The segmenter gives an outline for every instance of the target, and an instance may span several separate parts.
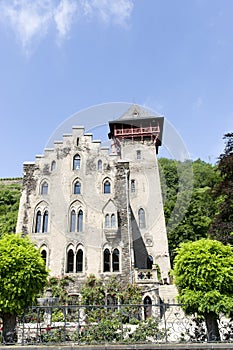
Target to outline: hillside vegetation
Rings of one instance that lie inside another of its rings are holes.
[[[181,162],[164,158],[159,159],[161,182],[165,216],[171,260],[173,261],[176,249],[181,242],[194,241],[202,238],[206,238],[212,221],[218,209],[219,198],[213,199],[212,192],[221,179],[220,174],[216,167],[199,159],[193,162],[189,161]]]
[[[0,183],[0,235],[2,235],[6,233],[10,233],[15,232],[16,227],[18,210],[20,197],[21,193],[21,186],[18,182],[20,181],[13,182],[15,181],[6,181],[1,180]]]

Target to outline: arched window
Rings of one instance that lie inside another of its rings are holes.
[[[76,272],[82,272],[83,270],[83,252],[80,248],[77,252],[76,257]]]
[[[111,193],[111,185],[109,180],[106,180],[104,183],[104,193],[107,194]]]
[[[78,232],[82,232],[83,230],[83,211],[80,209],[78,213],[78,224],[77,226]]]
[[[48,232],[48,211],[45,211],[43,216],[43,220],[42,231],[44,233]]]
[[[138,212],[138,218],[139,224],[139,228],[144,228],[146,227],[145,218],[145,212],[143,208],[140,208]]]
[[[70,249],[67,254],[67,272],[69,273],[74,271],[74,254],[72,249]]]
[[[53,160],[51,164],[51,171],[54,171],[56,168],[56,162]]]
[[[41,194],[44,195],[48,194],[48,184],[45,180],[45,183],[44,181],[41,187]]]
[[[76,214],[74,208],[71,212],[70,223],[70,232],[75,232],[76,228]]]
[[[135,193],[135,181],[133,178],[131,181],[131,193]]]
[[[137,159],[140,160],[141,158],[141,151],[139,150],[137,150]]]
[[[41,226],[41,211],[38,211],[36,215],[36,219],[35,232],[38,233],[40,232]]]
[[[77,181],[74,186],[74,194],[81,194],[81,183],[78,181]]]
[[[98,171],[102,171],[102,160],[98,160]]]
[[[148,296],[146,296],[144,300],[144,316],[145,320],[151,317],[152,313],[152,301],[150,297]]]
[[[114,249],[113,251],[112,258],[112,268],[113,272],[115,272],[119,271],[119,251],[118,249]]]
[[[153,265],[153,257],[150,255],[148,255],[147,260],[147,269],[152,269]]]
[[[105,217],[105,227],[108,228],[110,227],[110,219],[109,214],[106,214]]]
[[[112,214],[111,217],[111,227],[115,227],[116,225],[116,223],[115,214]]]
[[[45,249],[44,248],[41,252],[41,256],[45,263],[46,266],[47,263],[47,253]]]
[[[81,161],[81,159],[79,155],[78,154],[74,156],[73,161],[73,170],[80,169]]]
[[[104,252],[104,272],[110,272],[110,253],[109,249],[105,249]]]

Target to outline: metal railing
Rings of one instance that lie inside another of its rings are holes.
[[[22,345],[70,343],[74,344],[100,344],[123,343],[127,344],[134,343],[169,343],[192,342],[206,342],[208,338],[204,320],[196,317],[187,317],[182,310],[181,305],[177,304],[160,303],[160,304],[137,305],[115,304],[102,306],[94,305],[75,305],[53,306],[37,306],[29,308],[18,318],[17,327],[17,342]],[[233,323],[228,319],[222,317],[218,322],[221,337],[220,342],[233,342]]]

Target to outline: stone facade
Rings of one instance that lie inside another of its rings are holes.
[[[170,266],[168,247],[156,151],[161,143],[161,136],[145,133],[145,124],[151,122],[159,123],[160,134],[163,126],[163,118],[148,115],[140,106],[132,106],[125,114],[115,122],[110,122],[110,136],[112,144],[112,151],[101,146],[101,142],[93,140],[92,134],[87,134],[82,126],[72,127],[72,133],[63,135],[63,140],[54,143],[54,148],[44,150],[44,154],[36,157],[35,163],[24,163],[23,186],[18,218],[17,231],[29,235],[40,249],[48,268],[54,276],[70,274],[81,284],[90,273],[105,279],[113,275],[119,276],[122,281],[136,283],[142,286],[146,296],[156,303],[160,283],[168,283]],[[127,135],[129,121],[135,120],[130,130],[136,130],[137,135],[130,136],[120,135],[122,128]],[[158,281],[158,269],[162,280]]]

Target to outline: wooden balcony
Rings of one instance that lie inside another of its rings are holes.
[[[130,136],[151,135],[157,135],[160,133],[160,129],[159,126],[154,127],[150,126],[148,127],[129,128],[125,129],[126,128],[116,129],[114,131],[114,136],[117,137],[121,136],[122,137]]]

